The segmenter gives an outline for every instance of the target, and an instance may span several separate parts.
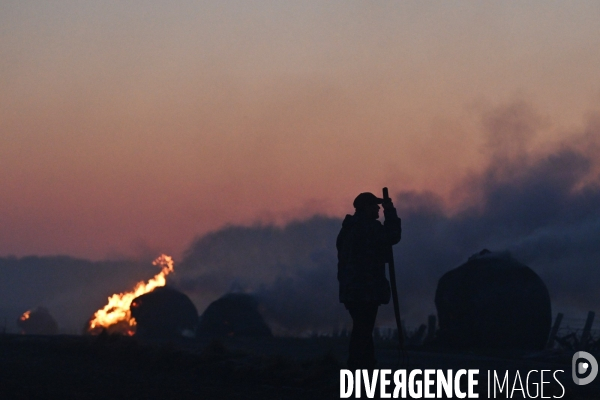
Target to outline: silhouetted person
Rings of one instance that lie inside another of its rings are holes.
[[[390,286],[385,274],[386,257],[391,246],[399,242],[401,237],[401,222],[391,200],[385,201],[370,193],[360,193],[353,202],[356,212],[352,215],[347,215],[343,221],[342,228],[337,238],[338,262],[339,299],[349,311],[353,321],[353,326],[350,340],[348,366],[349,369],[373,369],[376,363],[374,354],[373,331],[379,305],[390,303]],[[383,226],[379,220],[379,204],[383,204],[385,220]]]

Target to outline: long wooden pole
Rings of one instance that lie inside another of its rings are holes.
[[[404,337],[402,328],[400,312],[399,305],[396,282],[395,269],[393,250],[392,246],[390,244],[388,254],[388,260],[389,272],[391,291],[398,334],[399,345],[400,349],[404,349]],[[387,186],[385,187],[383,189],[383,196],[385,202],[390,200]]]

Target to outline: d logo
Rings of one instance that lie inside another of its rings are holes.
[[[596,359],[589,353],[582,351],[580,351],[575,353],[572,359],[572,377],[574,381],[577,385],[586,385],[592,382],[596,377],[598,373],[598,364]],[[579,378],[578,375],[583,375],[587,373],[589,370],[589,375],[584,378]],[[581,359],[587,360],[579,363],[578,362]]]

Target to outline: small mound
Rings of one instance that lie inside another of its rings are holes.
[[[17,324],[22,334],[54,335],[58,333],[58,324],[49,312],[49,310],[43,307],[39,307],[36,309],[25,313],[17,320]]]
[[[247,294],[237,293],[229,293],[209,305],[201,317],[198,329],[198,334],[212,337],[257,336],[271,337],[272,334],[270,329],[259,312],[257,302],[253,296]]]
[[[157,288],[151,292],[147,293],[136,298],[131,302],[130,311],[137,324],[135,336],[162,339],[168,339],[186,336],[194,336],[198,321],[198,316],[197,309],[189,298],[184,294],[167,286]]]

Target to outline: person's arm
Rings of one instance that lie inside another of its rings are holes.
[[[386,238],[390,245],[397,244],[401,239],[401,219],[397,216],[397,212],[391,200],[388,200],[383,203],[385,221],[384,222],[384,227],[386,234]]]

